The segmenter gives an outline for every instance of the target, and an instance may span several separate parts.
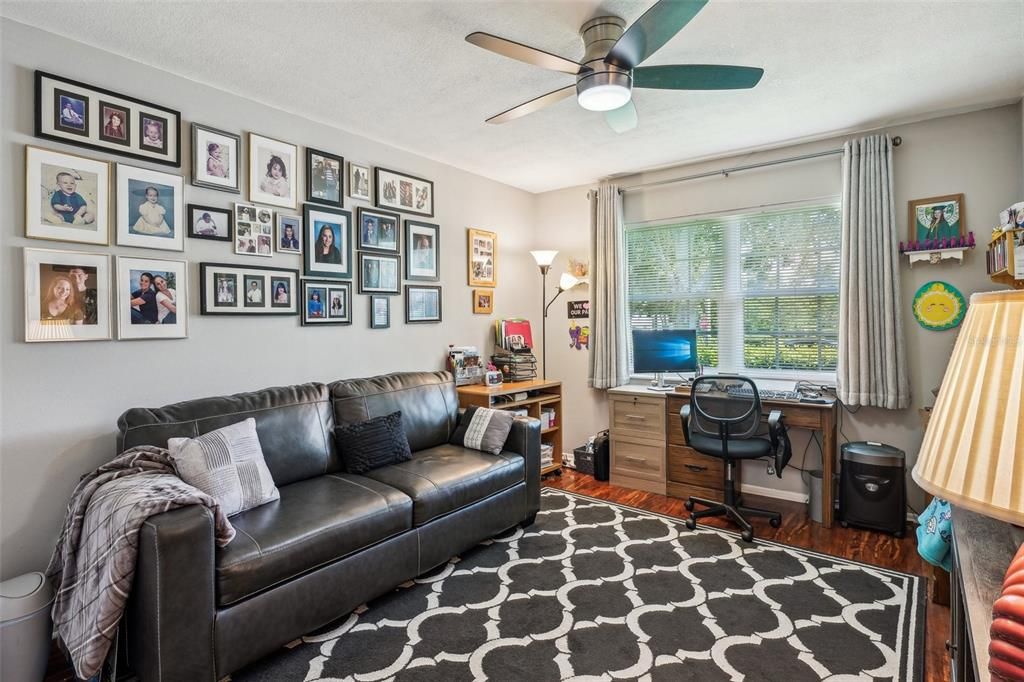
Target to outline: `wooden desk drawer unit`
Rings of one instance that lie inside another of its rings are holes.
[[[611,429],[613,434],[626,434],[631,433],[641,437],[651,438],[662,440],[664,431],[664,401],[661,397],[655,398],[620,396],[615,396],[610,399],[611,421]]]
[[[665,477],[664,466],[664,445],[658,441],[641,439],[618,435],[611,435],[611,470],[613,474],[656,481],[664,481]]]
[[[719,490],[723,490],[725,465],[723,460],[701,454],[686,446],[669,445],[667,456],[667,479],[673,482]]]

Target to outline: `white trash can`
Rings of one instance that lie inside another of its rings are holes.
[[[36,572],[23,575],[0,583],[0,680],[39,682],[44,680],[51,647],[51,607],[54,597],[52,586],[42,573]]]

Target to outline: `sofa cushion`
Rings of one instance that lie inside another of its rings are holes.
[[[355,423],[401,411],[404,431],[413,452],[448,442],[457,424],[458,400],[453,376],[447,372],[403,372],[362,379],[340,380],[329,385],[337,425]]]
[[[471,406],[463,414],[450,442],[456,445],[460,445],[496,455],[502,451],[516,417],[512,412],[475,406]]]
[[[418,527],[433,519],[481,500],[525,480],[524,458],[517,454],[505,452],[493,455],[451,444],[445,444],[414,453],[411,460],[366,472],[366,476],[403,492],[413,500],[413,524]]]
[[[238,514],[230,519],[236,531],[235,539],[216,553],[216,579],[218,605],[227,605],[351,554],[411,528],[412,520],[412,501],[404,494],[368,478],[343,474],[329,474],[280,487],[280,500]]]
[[[387,465],[409,460],[411,456],[410,446],[402,428],[401,411],[354,424],[345,424],[337,426],[335,430],[336,444],[346,471],[352,474],[360,474]]]
[[[257,431],[266,463],[276,484],[280,486],[341,469],[333,438],[333,416],[327,387],[319,382],[300,385],[264,389],[253,392],[185,401],[158,408],[133,408],[122,414],[118,421],[119,432],[118,445],[120,452],[140,444],[166,447],[170,438],[181,437],[192,438],[251,417],[255,419]]]

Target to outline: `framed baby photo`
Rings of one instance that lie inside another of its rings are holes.
[[[307,276],[334,279],[352,279],[352,216],[349,211],[319,206],[306,203],[303,208],[304,238],[304,274]]]
[[[301,254],[302,227],[302,217],[295,215],[288,215],[278,211],[276,224],[277,230],[276,243],[277,245],[276,250],[280,253]]]
[[[117,215],[116,243],[121,246],[180,251],[184,250],[184,233],[183,176],[117,163],[116,168],[116,187]]]
[[[467,228],[468,268],[468,284],[472,286],[493,287],[497,286],[496,271],[497,235],[493,232],[486,231],[473,228]]]
[[[364,250],[371,250],[398,253],[400,249],[400,217],[396,214],[365,207],[359,206],[357,211],[359,230],[359,249]]]
[[[353,163],[349,162],[349,195],[352,199],[368,201],[371,201],[370,186],[370,170],[368,166]]]
[[[188,226],[188,234],[190,238],[215,240],[220,241],[233,241],[233,218],[231,210],[221,208],[189,204],[187,208]]]
[[[234,208],[235,228],[234,233],[234,252],[239,255],[267,257],[272,256],[273,225],[273,213],[270,209],[249,204],[235,203]]]
[[[493,314],[493,305],[494,289],[472,289],[473,307],[473,314]]]
[[[187,338],[187,309],[188,305],[187,284],[187,265],[186,261],[116,256],[118,340]]]
[[[293,269],[253,266],[242,264],[210,263],[200,263],[200,311],[202,315],[294,315],[298,313],[296,297],[300,283],[298,270]]]
[[[396,256],[359,252],[359,268],[360,272],[359,287],[359,293],[400,294],[400,258]]]
[[[107,245],[109,241],[110,164],[80,156],[26,145],[26,237],[91,244]]]
[[[35,71],[35,136],[147,161],[177,167],[181,166],[180,151],[180,113],[173,109],[109,90],[41,71]]]
[[[442,321],[441,307],[442,303],[442,290],[440,286],[415,285],[405,285],[405,323],[434,323]]]
[[[297,203],[297,188],[298,184],[297,163],[298,149],[295,145],[250,132],[248,136],[249,148],[249,201],[295,210]]]
[[[233,193],[240,193],[241,154],[242,146],[241,136],[202,125],[194,122],[191,127],[192,135],[192,185],[212,189]]]
[[[372,295],[370,298],[370,329],[386,329],[390,327],[390,297],[383,295]]]
[[[306,152],[307,201],[333,206],[341,208],[343,204],[343,188],[344,160],[341,156],[307,147]]]
[[[44,342],[106,340],[111,339],[111,282],[110,259],[109,255],[44,249],[24,248],[25,342]]]
[[[317,281],[305,279],[302,281],[303,299],[303,306],[301,316],[301,325],[312,325],[351,324],[351,284],[332,281]]]
[[[374,174],[375,205],[380,208],[391,209],[428,217],[434,217],[434,186],[432,181],[391,170],[375,167]]]
[[[436,281],[440,279],[439,270],[440,227],[435,224],[405,219],[405,239],[406,279],[417,281]]]

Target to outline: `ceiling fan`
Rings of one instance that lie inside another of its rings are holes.
[[[581,25],[580,34],[585,50],[584,58],[579,62],[513,41],[482,32],[475,32],[465,36],[468,42],[506,57],[575,76],[576,83],[542,95],[487,119],[486,123],[499,124],[527,115],[576,93],[578,103],[585,109],[605,112],[606,121],[615,132],[625,132],[637,126],[637,113],[631,98],[633,87],[675,90],[717,90],[754,88],[764,73],[762,68],[704,64],[640,66],[642,62],[652,55],[692,20],[709,0],[659,0],[628,28],[622,18],[602,15]]]

